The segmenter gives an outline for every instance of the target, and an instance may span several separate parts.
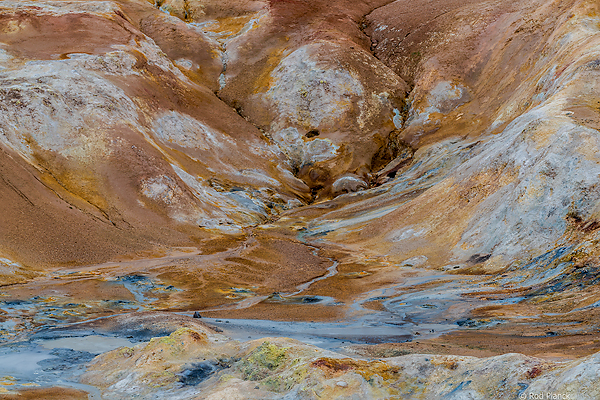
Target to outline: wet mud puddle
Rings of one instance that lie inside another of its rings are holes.
[[[174,268],[179,259],[189,262],[189,256],[158,260],[139,260],[129,264],[99,266],[55,273],[48,279],[0,290],[0,376],[4,377],[0,388],[62,386],[85,390],[92,399],[100,398],[97,389],[79,384],[78,379],[88,362],[100,353],[146,341],[152,337],[169,335],[170,331],[118,328],[107,330],[90,328],[88,324],[111,320],[116,315],[156,311],[165,311],[191,318],[194,312],[207,313],[201,320],[222,330],[225,335],[241,341],[277,336],[289,337],[330,350],[344,351],[344,347],[351,344],[372,344],[410,341],[415,338],[426,339],[460,328],[457,322],[482,301],[461,297],[467,278],[475,289],[473,277],[463,278],[441,274],[437,271],[406,269],[407,276],[398,283],[354,294],[350,301],[340,301],[333,296],[328,296],[326,289],[315,290],[317,286],[327,286],[329,280],[341,279],[338,260],[324,257],[322,273],[296,285],[294,290],[259,294],[242,287],[231,287],[219,306],[206,308],[182,307],[176,300],[186,293],[186,287],[178,287],[157,277],[151,268]],[[227,311],[245,312],[261,305],[294,313],[289,307],[301,307],[308,316],[314,308],[343,310],[343,318],[316,321],[294,318],[276,320],[256,318],[231,318]],[[315,254],[320,250],[311,246],[311,252]],[[223,317],[213,317],[223,312]]]
[[[95,387],[79,383],[79,376],[84,372],[86,363],[92,360],[98,354],[124,346],[129,346],[133,344],[128,340],[123,338],[97,335],[89,335],[80,337],[66,337],[55,339],[34,339],[27,341],[8,344],[0,346],[0,394],[13,389],[58,386],[82,390],[88,393],[88,398],[92,400],[102,399],[100,392]]]
[[[398,285],[373,290],[359,295],[349,306],[331,297],[323,296],[299,296],[300,292],[287,295],[270,296],[266,299],[245,300],[236,304],[237,309],[260,301],[285,305],[294,304],[332,306],[345,306],[351,310],[346,319],[338,322],[292,321],[283,321],[225,318],[203,318],[204,321],[223,330],[226,335],[241,341],[258,339],[273,336],[285,336],[329,350],[344,352],[344,347],[351,344],[373,344],[405,342],[414,340],[435,338],[445,333],[460,329],[472,309],[482,305],[480,300],[466,299],[461,296],[465,289],[464,279],[449,281],[447,275],[435,275],[428,271],[422,271],[421,275],[410,278]],[[377,301],[380,305],[379,310],[369,309],[365,305]],[[423,288],[419,286],[434,281],[440,282],[428,288]]]

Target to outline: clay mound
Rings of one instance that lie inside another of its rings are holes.
[[[69,2],[39,3],[4,2],[1,7],[2,68],[0,76],[2,146],[3,190],[1,235],[2,253],[11,260],[35,267],[74,263],[89,263],[138,254],[142,251],[159,251],[162,246],[191,243],[205,235],[196,228],[234,230],[266,221],[277,211],[291,207],[307,197],[308,188],[279,165],[282,158],[257,130],[221,101],[207,88],[190,81],[153,41],[134,26],[117,3],[88,3],[85,7]],[[200,54],[194,62],[202,62]]]
[[[362,251],[384,254],[399,263],[415,257],[427,257],[426,265],[442,269],[458,269],[464,272],[498,272],[510,265],[523,267],[522,262],[567,246],[595,240],[598,194],[597,130],[599,126],[595,60],[598,47],[596,3],[583,1],[524,4],[517,2],[446,2],[415,5],[423,19],[413,21],[412,15],[400,12],[410,6],[405,1],[397,1],[371,12],[365,19],[365,32],[371,36],[374,54],[415,87],[409,97],[410,109],[398,139],[417,149],[411,161],[389,175],[390,182],[309,223],[314,234],[326,233],[327,239],[349,244]]]

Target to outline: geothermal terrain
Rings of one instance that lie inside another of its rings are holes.
[[[198,0],[28,1],[0,1],[0,399],[600,399],[600,4],[595,0]]]

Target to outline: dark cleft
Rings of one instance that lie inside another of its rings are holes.
[[[470,265],[474,265],[485,262],[491,258],[491,254],[482,255],[480,254],[475,254],[471,256],[467,261]]]
[[[195,386],[208,379],[217,372],[230,367],[235,360],[231,359],[217,359],[219,360],[204,361],[200,363],[193,364],[187,369],[180,374],[179,381],[186,386]]]
[[[305,136],[308,138],[311,138],[316,137],[320,135],[320,133],[317,129],[313,129],[309,131],[308,131]]]

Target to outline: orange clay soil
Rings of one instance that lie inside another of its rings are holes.
[[[67,388],[54,387],[50,388],[39,388],[19,389],[13,393],[7,394],[0,393],[0,399],[5,400],[17,400],[15,399],[24,400],[34,399],[57,400],[83,400],[89,398],[88,393],[82,390]]]

